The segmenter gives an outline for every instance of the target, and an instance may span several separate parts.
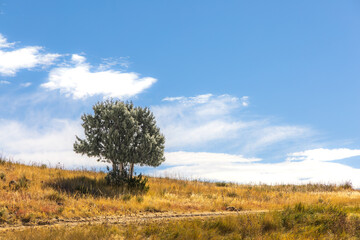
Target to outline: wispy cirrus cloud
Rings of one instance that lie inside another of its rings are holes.
[[[166,138],[166,146],[170,148],[183,147],[205,144],[209,142],[224,139],[230,139],[234,137],[239,129],[246,127],[246,123],[231,118],[229,113],[240,106],[240,99],[228,95],[214,96],[211,94],[205,94],[192,97],[168,97],[163,99],[165,104],[151,107],[162,130]]]
[[[9,43],[5,37],[0,34],[0,74],[4,76],[15,76],[17,72],[23,69],[33,69],[37,67],[44,67],[49,66],[54,64],[55,60],[61,56],[60,54],[44,53],[43,47],[37,46],[28,46],[19,48],[15,48],[15,43]]]
[[[275,123],[268,118],[264,117],[248,117],[244,115],[243,109],[249,106],[249,97],[245,96],[240,98],[229,95],[223,95],[217,96],[210,94],[205,94],[192,97],[168,97],[163,99],[164,104],[151,107],[162,130],[166,138],[166,147],[176,150],[190,148],[194,149],[198,146],[200,147],[205,146],[211,143],[223,143],[218,146],[233,146],[238,152],[249,153],[254,153],[272,146],[277,143],[284,142],[296,139],[302,139],[310,136],[313,132],[310,128],[302,126]]]
[[[166,160],[163,166],[189,166],[200,167],[211,166],[214,170],[221,165],[222,166],[240,163],[249,163],[258,162],[262,160],[259,158],[246,158],[241,155],[237,155],[222,153],[200,152],[188,152],[181,151],[177,152],[165,152]]]
[[[352,149],[344,148],[330,149],[318,148],[316,149],[307,150],[305,151],[292,153],[288,154],[287,160],[290,161],[333,161],[340,160],[352,157],[360,156],[360,149]]]
[[[105,97],[116,97],[122,99],[132,97],[142,92],[154,84],[157,80],[151,77],[140,77],[139,73],[131,72],[124,72],[108,69],[110,66],[105,67],[101,64],[98,69],[87,62],[85,57],[77,54],[72,54],[71,62],[63,66],[51,69],[47,82],[41,85],[44,88],[51,90],[59,90],[63,93],[76,99],[81,99],[97,95],[102,95]]]
[[[5,80],[1,80],[0,83],[1,84],[7,84],[5,85],[10,84],[10,82]]]
[[[22,87],[26,87],[25,88],[30,86],[33,84],[30,82],[26,82],[19,85]]]

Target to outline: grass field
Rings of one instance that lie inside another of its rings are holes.
[[[360,192],[352,189],[351,184],[347,183],[340,185],[318,184],[296,185],[241,185],[225,183],[214,183],[198,181],[177,180],[168,178],[149,178],[150,190],[144,195],[132,195],[119,188],[110,187],[104,182],[105,173],[86,171],[73,171],[41,166],[28,166],[0,159],[0,225],[31,225],[45,224],[55,219],[82,218],[87,217],[154,213],[159,212],[175,212],[179,213],[213,211],[224,211],[229,205],[241,210],[257,210],[261,209],[276,210],[288,209],[283,213],[275,212],[250,216],[228,217],[217,219],[197,220],[177,222],[175,227],[175,223],[159,224],[149,224],[142,226],[131,226],[125,229],[115,226],[76,226],[70,234],[60,227],[51,230],[52,234],[58,234],[69,239],[86,239],[86,234],[99,233],[99,238],[91,239],[102,239],[124,237],[132,235],[140,239],[144,237],[166,239],[167,234],[178,234],[178,239],[187,239],[187,229],[196,235],[191,235],[188,239],[196,239],[197,234],[211,234],[199,236],[204,239],[208,236],[212,238],[237,238],[250,231],[248,236],[252,238],[259,238],[263,235],[270,236],[289,236],[290,240],[298,235],[317,234],[328,236],[358,236],[359,226]],[[8,232],[10,238],[27,239],[21,237],[23,233],[29,238],[39,233],[46,239],[47,229],[38,230],[29,235],[25,234],[32,229],[19,232]],[[334,216],[342,216],[344,226],[340,232],[333,231],[330,223],[323,225],[322,221],[333,221]],[[222,223],[230,226],[228,233],[224,234],[220,228]],[[299,214],[304,217],[293,217]]]
[[[65,227],[51,228],[36,230],[30,228],[24,231],[2,233],[0,237],[4,239],[75,239],[79,240],[86,239],[192,239],[304,239],[360,239],[360,213],[359,209],[349,211],[339,206],[323,204],[305,205],[299,203],[282,211],[259,214],[244,215],[223,217],[205,220],[201,219],[194,220],[172,221],[160,224],[154,222],[142,225],[136,224],[127,225],[126,227],[117,225],[88,225],[78,226],[70,229]]]

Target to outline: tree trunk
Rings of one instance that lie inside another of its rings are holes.
[[[130,170],[129,178],[132,179],[133,175],[134,167],[134,163],[131,163],[130,166],[129,172]]]
[[[124,164],[122,163],[115,163],[111,164],[113,165],[113,172],[118,176],[124,176],[125,174]]]
[[[116,174],[118,174],[118,168],[117,164],[113,162],[113,170],[112,171]]]
[[[120,169],[120,173],[123,177],[124,173],[124,167],[123,163],[119,163]]]

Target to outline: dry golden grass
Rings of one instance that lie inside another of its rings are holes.
[[[303,185],[299,186],[287,185],[270,186],[266,185],[242,185],[194,181],[178,180],[167,178],[149,178],[150,191],[143,195],[131,195],[119,189],[108,186],[104,182],[105,173],[86,171],[74,171],[52,168],[44,166],[28,166],[7,161],[0,161],[0,223],[15,224],[39,223],[40,224],[55,218],[78,218],[98,216],[132,214],[142,212],[184,212],[223,211],[228,206],[233,206],[238,209],[248,210],[267,209],[282,209],[286,206],[290,206],[300,202],[305,204],[328,203],[346,206],[353,209],[360,209],[360,192],[353,190],[347,185],[338,186],[334,185]],[[9,183],[16,180],[14,184]]]
[[[360,239],[360,215],[351,215],[340,206],[321,204],[316,204],[307,206],[302,204],[296,204],[295,206],[284,209],[284,211],[277,211],[265,213],[221,217],[202,219],[192,219],[164,221],[160,224],[157,222],[148,222],[143,224],[131,223],[125,226],[120,225],[102,224],[90,225],[92,224],[80,225],[70,228],[66,226],[60,226],[49,228],[28,228],[22,231],[0,233],[0,239],[26,239],[30,240],[45,239],[74,239],[78,240],[87,239],[178,239],[194,240],[201,239],[294,239]]]

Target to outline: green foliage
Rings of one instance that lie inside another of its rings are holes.
[[[218,187],[226,187],[227,185],[227,183],[225,182],[217,182],[214,184]]]
[[[140,174],[140,175],[129,178],[126,172],[123,174],[118,174],[118,173],[114,171],[110,171],[105,178],[107,184],[117,186],[121,186],[129,192],[136,194],[142,194],[148,192],[149,188],[148,184],[148,178]]]
[[[148,184],[147,186],[148,178],[143,176],[141,174],[137,176],[129,179],[128,186],[128,190],[132,192],[137,194],[138,193],[144,193],[148,192],[149,188]]]
[[[112,164],[112,173],[109,174],[107,180],[111,184],[124,184],[123,180],[126,176],[131,179],[132,178],[135,164],[151,166],[159,166],[164,160],[164,147],[165,139],[156,125],[155,118],[149,108],[135,107],[132,103],[119,101],[108,100],[106,101],[97,103],[93,107],[94,114],[84,114],[81,118],[83,122],[82,124],[85,134],[85,139],[81,139],[76,136],[76,141],[74,144],[74,151],[78,153],[85,154],[90,157],[97,157],[99,161],[107,162]],[[139,183],[136,179],[132,182],[128,182],[129,185]]]

